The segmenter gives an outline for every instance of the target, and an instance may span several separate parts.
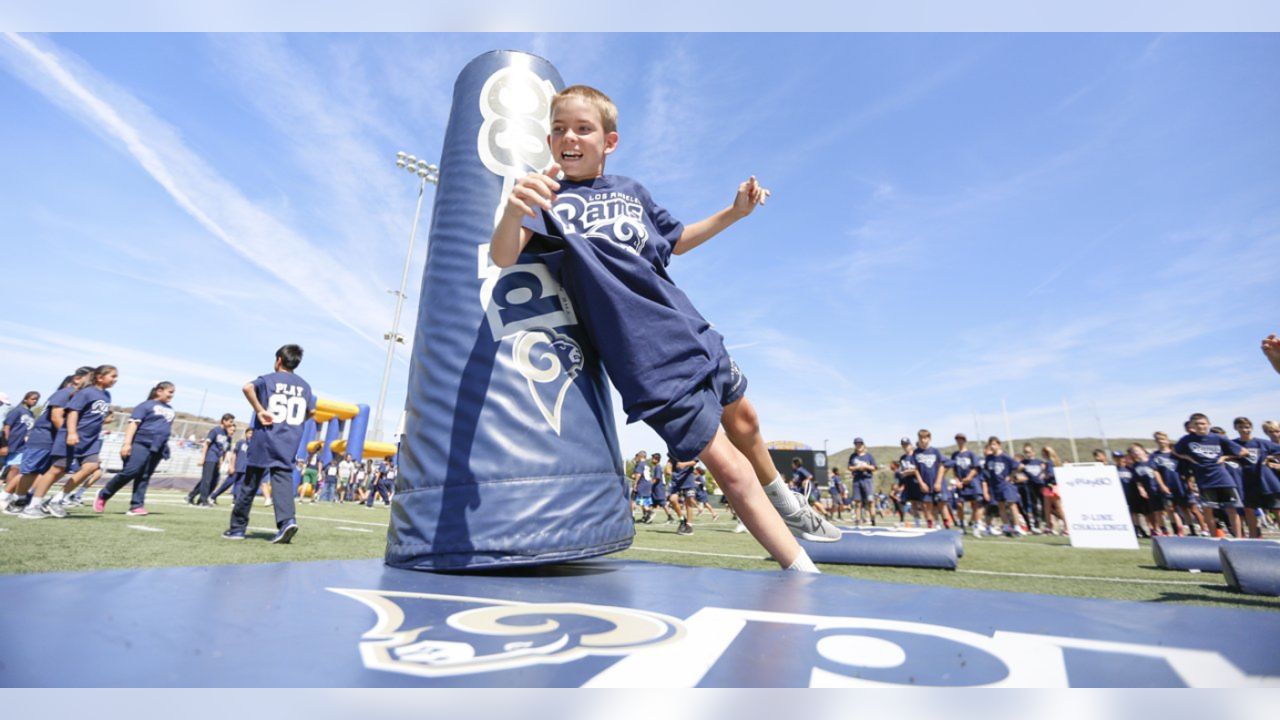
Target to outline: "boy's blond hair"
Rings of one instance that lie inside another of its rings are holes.
[[[1262,425],[1264,432],[1273,431],[1280,428],[1280,424],[1273,420],[1267,420]]]
[[[552,98],[550,112],[553,119],[558,105],[566,99],[571,98],[578,98],[594,106],[599,112],[603,131],[607,134],[617,131],[618,112],[616,106],[609,97],[597,89],[584,85],[572,85],[559,92]]]

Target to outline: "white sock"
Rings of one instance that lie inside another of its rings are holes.
[[[764,489],[774,507],[783,515],[792,515],[803,509],[800,499],[790,490],[780,475],[776,476]]]
[[[786,568],[787,571],[817,574],[821,574],[819,570],[809,557],[805,551],[801,549],[800,554],[796,557],[791,565]]]
[[[58,491],[53,497],[51,502],[55,504],[61,503],[65,496],[64,492]]]
[[[5,490],[0,490],[0,504],[7,502],[13,496]]]

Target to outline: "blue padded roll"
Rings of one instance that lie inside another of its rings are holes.
[[[838,526],[844,532],[854,531],[867,534],[874,534],[891,535],[897,537],[912,537],[920,535],[937,533],[952,536],[954,540],[957,558],[963,558],[964,554],[963,542],[964,534],[960,529],[938,528],[929,529],[919,528],[897,528],[878,526],[860,526],[856,527]]]
[[[1196,537],[1159,536],[1152,539],[1153,556],[1157,566],[1164,569],[1209,572],[1222,572],[1219,549],[1225,545],[1254,544],[1263,544],[1280,545],[1271,540],[1245,540]]]
[[[951,532],[928,532],[906,536],[880,531],[859,530],[844,530],[841,540],[833,542],[799,542],[813,561],[821,563],[931,568],[954,570],[958,565],[957,544]]]
[[[456,82],[442,153],[410,369],[405,428],[385,560],[391,566],[425,570],[486,569],[588,558],[628,548],[634,532],[605,374],[568,298],[538,257],[524,254],[514,266],[499,271],[488,259],[488,242],[505,196],[515,179],[548,166],[549,101],[564,86],[556,70],[544,59],[517,52],[487,52],[466,65]]]
[[[1272,542],[1245,542],[1224,543],[1219,549],[1222,571],[1229,586],[1234,590],[1254,595],[1280,596],[1280,544]]]
[[[1152,539],[1153,557],[1158,567],[1171,570],[1211,572],[1222,572],[1219,557],[1219,548],[1226,540],[1206,537],[1191,537],[1159,536]]]

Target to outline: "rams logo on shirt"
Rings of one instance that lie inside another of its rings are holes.
[[[642,221],[643,207],[639,201],[626,195],[614,192],[598,199],[591,200],[569,193],[559,196],[554,207],[555,214],[563,223],[566,230],[590,238],[609,241],[639,255],[648,239],[648,233]]]
[[[332,592],[357,600],[376,612],[376,624],[361,637],[360,652],[366,668],[426,677],[440,677],[569,662],[590,656],[621,656],[679,641],[687,635],[683,623],[669,616],[636,609],[568,602],[536,603],[450,595],[396,591],[327,588]]]

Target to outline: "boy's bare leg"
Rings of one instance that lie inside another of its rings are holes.
[[[753,466],[729,439],[723,430],[717,430],[716,435],[700,456],[728,498],[737,515],[754,537],[784,569],[790,568],[804,552],[764,492]]]
[[[770,483],[780,474],[773,463],[760,431],[758,414],[748,399],[745,396],[723,408],[722,425],[730,441],[749,461],[759,482],[764,486]]]

